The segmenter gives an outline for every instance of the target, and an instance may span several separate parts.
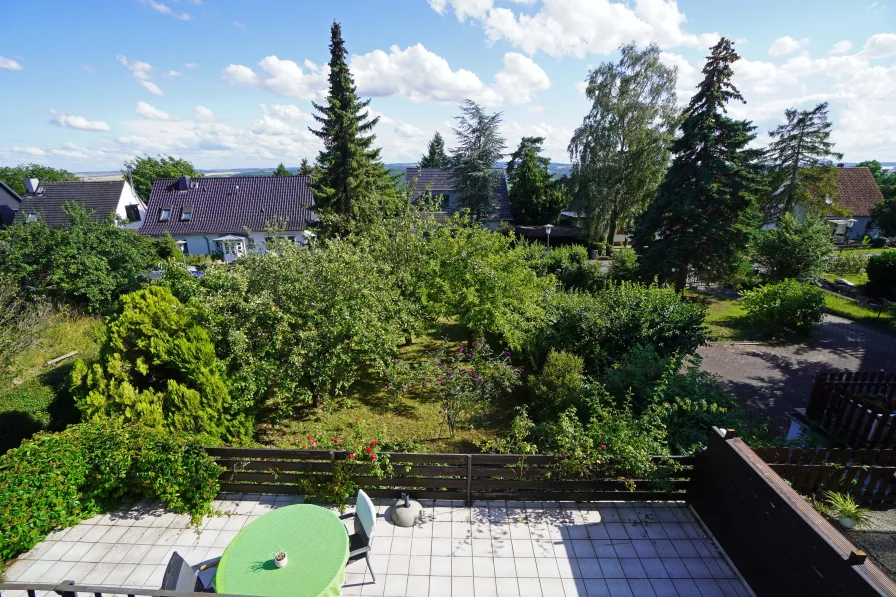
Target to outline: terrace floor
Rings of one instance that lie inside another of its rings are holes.
[[[387,509],[395,500],[376,500],[380,515],[371,561],[378,581],[373,584],[362,560],[349,565],[343,595],[382,595],[394,597],[530,597],[663,596],[699,597],[753,595],[686,504],[669,502],[474,502],[472,509],[461,502],[422,500],[425,518],[411,529],[393,526]],[[177,551],[192,565],[220,556],[241,528],[270,510],[302,501],[302,497],[234,494],[214,504],[226,515],[206,518],[199,529],[187,527],[189,518],[164,511],[157,503],[141,502],[126,510],[96,517],[54,534],[12,563],[5,572],[5,582],[58,582],[71,579],[82,585],[159,588],[170,553]],[[3,597],[12,597],[16,592],[4,591]]]

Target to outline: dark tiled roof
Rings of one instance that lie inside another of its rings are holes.
[[[446,192],[452,191],[454,187],[450,169],[408,167],[406,171],[406,184],[414,183],[414,198],[420,197],[429,185],[430,192],[436,194],[441,191]],[[495,168],[499,173],[496,185],[496,211],[483,218],[487,220],[511,221],[512,217],[509,204],[507,182],[504,168]]]
[[[16,212],[20,206],[21,202],[21,197],[12,189],[2,181],[0,181],[0,226],[5,226],[13,223]]]
[[[865,167],[844,167],[838,169],[837,185],[838,189],[837,206],[849,210],[851,216],[858,217],[869,216],[871,207],[883,200],[883,196],[869,168]]]
[[[21,203],[22,199],[16,192],[0,179],[0,192],[10,197],[17,202]]]
[[[24,221],[28,214],[37,214],[51,227],[64,227],[68,225],[68,217],[62,209],[65,203],[72,201],[82,204],[88,212],[92,213],[95,221],[104,221],[116,210],[124,188],[125,180],[104,182],[52,182],[40,183],[36,194],[28,194],[23,197],[21,206],[16,215],[16,223]]]
[[[307,222],[315,219],[313,210],[308,208],[315,205],[309,185],[310,180],[302,176],[260,176],[254,177],[192,178],[189,190],[178,190],[178,179],[158,179],[154,181],[147,207],[146,216],[139,232],[146,235],[159,235],[167,231],[174,235],[193,234],[243,234],[246,228],[252,231],[264,231],[268,222],[276,217],[288,219],[287,230],[304,230]],[[192,215],[189,221],[180,221],[183,206],[192,206]],[[158,221],[161,208],[171,208],[170,220],[166,222]]]

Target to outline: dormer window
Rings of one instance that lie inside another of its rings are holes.
[[[171,212],[171,208],[161,208],[159,214],[159,222],[166,222],[170,220]]]
[[[37,221],[37,214],[33,213],[29,213],[26,217],[26,221],[29,222],[33,222]]]
[[[192,215],[193,211],[193,206],[189,205],[182,206],[180,221],[187,221],[191,220]]]
[[[126,205],[125,208],[127,219],[130,222],[136,222],[140,221],[139,205]]]

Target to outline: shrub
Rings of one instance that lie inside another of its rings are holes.
[[[207,512],[219,489],[218,478],[221,470],[195,439],[187,435],[149,429],[142,426],[114,427],[98,424],[79,424],[55,434],[42,433],[0,457],[0,560],[9,559],[31,548],[53,530],[70,526],[97,513],[119,506],[122,500],[142,497],[161,500],[166,507],[178,513],[190,513],[196,523]]]
[[[809,216],[801,225],[792,214],[786,214],[775,228],[760,232],[753,244],[752,249],[755,260],[761,268],[763,279],[768,283],[777,283],[787,279],[795,279],[799,281],[807,281],[815,279],[823,273],[835,250],[832,243],[829,227],[819,219]]]
[[[591,292],[599,291],[604,285],[604,281],[597,266],[589,260],[587,249],[580,245],[568,245],[555,248],[545,252],[536,262],[535,267],[537,273],[541,276],[553,274],[561,285],[568,290],[585,290]]]
[[[634,250],[629,248],[622,248],[613,251],[611,265],[608,274],[610,279],[617,282],[626,281],[638,281],[638,257]]]
[[[884,236],[877,236],[872,238],[870,242],[870,247],[875,249],[880,248],[884,248],[887,242],[887,238]]]
[[[584,370],[584,360],[579,356],[563,351],[557,351],[551,350],[541,372],[529,379],[529,385],[533,401],[533,406],[542,419],[549,419],[568,408],[577,406],[581,400],[585,389]]]
[[[741,300],[746,309],[749,318],[772,333],[785,332],[803,334],[807,333],[823,319],[824,296],[823,291],[813,285],[792,280],[786,280],[777,284],[764,286],[744,294]]]
[[[862,273],[867,266],[868,258],[866,254],[855,251],[839,251],[830,264],[830,271],[836,274],[844,275],[857,274]]]
[[[101,421],[140,422],[150,427],[230,438],[241,438],[251,433],[251,418],[233,408],[228,384],[208,333],[199,325],[194,309],[182,305],[166,287],[153,286],[122,297],[123,311],[108,320],[107,335],[101,350],[100,362],[89,368],[81,361],[76,362],[71,375],[72,390],[78,407],[86,419]]]
[[[876,255],[872,256],[868,261],[866,268],[869,289],[871,293],[885,297],[893,297],[896,293],[896,251],[889,251]]]

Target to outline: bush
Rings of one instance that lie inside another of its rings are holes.
[[[53,530],[68,527],[96,514],[119,506],[123,500],[143,497],[161,500],[166,507],[178,513],[191,513],[195,522],[208,513],[219,488],[218,479],[220,469],[197,441],[189,436],[135,426],[111,428],[100,424],[80,424],[54,434],[42,433],[0,457],[0,560],[9,559],[31,548]]]
[[[857,274],[861,273],[865,270],[868,260],[867,254],[855,251],[839,251],[830,264],[830,271],[836,274],[844,275]]]
[[[603,288],[604,282],[598,267],[589,260],[587,249],[580,245],[568,245],[555,248],[545,252],[535,264],[536,273],[541,276],[553,274],[564,288],[568,290],[583,290],[591,292],[596,292]]]
[[[875,249],[880,248],[884,248],[887,242],[887,238],[884,236],[877,236],[872,238],[870,242],[870,247]]]
[[[799,281],[810,281],[820,276],[826,269],[828,263],[833,256],[834,249],[828,225],[817,218],[809,217],[801,225],[792,214],[786,214],[776,228],[760,232],[753,244],[752,249],[755,260],[761,268],[763,278],[766,283],[777,283],[787,279],[795,279]]]
[[[823,291],[813,285],[792,280],[786,280],[777,284],[764,286],[744,294],[741,300],[746,309],[748,316],[755,323],[773,334],[784,332],[803,334],[807,333],[823,319],[824,296]]]
[[[154,286],[122,297],[123,311],[108,321],[106,338],[101,350],[100,362],[89,368],[82,360],[76,362],[71,375],[72,390],[78,407],[86,419],[99,421],[140,422],[150,427],[237,439],[251,434],[251,418],[233,407],[228,384],[223,374],[223,364],[218,360],[208,332],[198,324],[195,309],[182,305],[167,288]]]
[[[634,250],[629,248],[622,248],[613,251],[611,265],[608,274],[610,279],[617,282],[626,281],[638,281],[638,257]]]
[[[866,268],[869,291],[873,294],[884,297],[892,297],[896,296],[896,251],[888,251],[881,254],[872,256],[868,261]]]
[[[553,418],[557,413],[578,405],[582,398],[585,387],[584,372],[584,362],[581,357],[567,352],[551,350],[544,366],[540,372],[529,380],[529,385],[533,400],[533,407],[543,420]]]

